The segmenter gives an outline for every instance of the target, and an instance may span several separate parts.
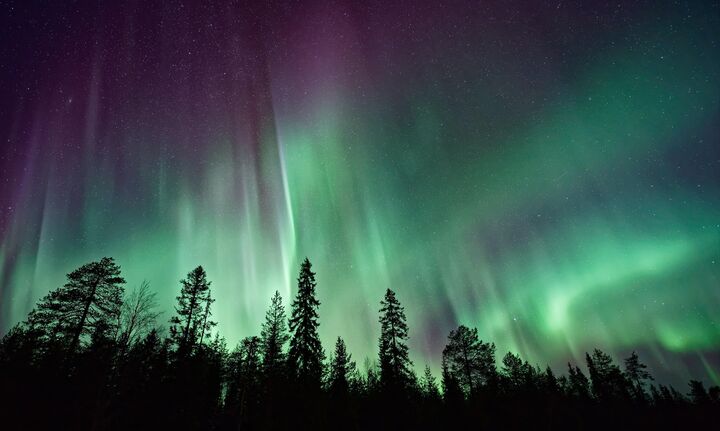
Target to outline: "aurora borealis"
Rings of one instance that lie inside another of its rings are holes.
[[[190,2],[15,2],[0,4],[0,334],[22,319],[40,297],[63,283],[65,273],[90,260],[113,255],[132,289],[146,279],[157,293],[166,322],[182,276],[201,263],[213,282],[214,314],[230,344],[256,333],[275,289],[289,302],[301,260],[309,256],[317,273],[321,335],[326,348],[340,334],[358,360],[376,356],[379,302],[386,288],[394,288],[409,318],[411,357],[418,367],[430,362],[436,370],[447,333],[459,323],[477,327],[482,338],[537,362],[559,368],[597,346],[619,357],[637,349],[655,375],[675,383],[693,377],[720,383],[720,9],[717,2],[621,2],[601,5],[562,1],[532,6],[527,2],[247,2],[220,2],[204,6]]]

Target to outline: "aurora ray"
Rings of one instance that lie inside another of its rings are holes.
[[[207,269],[216,296],[215,315],[230,343],[257,332],[274,290],[289,299],[301,259],[309,255],[318,274],[322,338],[326,345],[342,334],[355,358],[375,355],[378,334],[377,311],[384,290],[392,286],[407,309],[413,360],[436,368],[447,332],[459,323],[478,327],[481,337],[538,362],[558,366],[597,345],[619,356],[638,348],[656,373],[676,382],[693,376],[718,382],[720,353],[720,80],[719,5],[702,2],[659,6],[652,2],[598,6],[565,3],[531,7],[522,2],[459,2],[449,7],[375,1],[275,6],[123,4],[77,10],[58,3],[43,9],[21,2],[3,7],[0,39],[2,98],[0,105],[0,334],[23,318],[41,296],[61,284],[66,271],[106,254],[115,257],[131,287],[147,279],[168,310],[179,288],[177,280],[199,263]]]

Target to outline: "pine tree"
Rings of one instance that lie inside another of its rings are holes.
[[[84,337],[95,333],[97,328],[101,326],[106,330],[115,331],[121,308],[125,281],[120,275],[120,268],[112,258],[104,257],[99,261],[86,264],[68,274],[66,285],[50,293],[42,299],[35,310],[30,313],[28,321],[31,328],[42,331],[47,339],[56,340],[66,345],[68,357],[74,354]]]
[[[188,274],[186,279],[179,281],[182,285],[181,292],[177,298],[178,304],[175,308],[177,315],[172,317],[170,321],[171,325],[170,333],[177,350],[178,356],[182,358],[191,355],[207,331],[211,329],[216,323],[209,320],[211,315],[210,306],[213,300],[210,295],[210,286],[211,282],[207,281],[207,276],[202,266],[198,266]]]
[[[272,298],[270,306],[266,313],[265,320],[262,326],[261,335],[261,341],[263,357],[262,365],[265,378],[271,380],[276,379],[282,374],[285,358],[284,351],[284,346],[289,338],[287,331],[287,321],[285,311],[280,294],[277,290]]]
[[[635,351],[633,351],[630,357],[626,358],[624,362],[625,366],[625,375],[631,385],[636,399],[641,400],[647,400],[647,394],[644,387],[647,380],[654,380],[653,378],[647,370],[647,366],[639,361],[639,357]]]
[[[443,360],[447,367],[447,371],[458,383],[466,396],[472,396],[482,387],[490,384],[495,380],[497,372],[495,368],[495,345],[491,343],[485,343],[480,340],[476,328],[471,329],[462,325],[450,332],[447,344],[443,351]]]
[[[379,341],[379,351],[380,383],[382,388],[393,390],[407,388],[411,380],[411,371],[412,363],[409,358],[407,343],[408,331],[404,309],[397,299],[395,293],[388,288],[381,304],[380,315],[381,333]]]
[[[324,355],[318,333],[318,310],[320,303],[316,298],[315,287],[316,287],[315,274],[311,270],[312,265],[307,258],[302,263],[298,281],[298,293],[292,304],[292,310],[289,325],[291,336],[288,357],[288,367],[294,374],[299,383],[309,389],[319,389],[322,376]]]

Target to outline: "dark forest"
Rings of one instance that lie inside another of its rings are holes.
[[[111,257],[81,266],[67,275],[67,282],[43,298],[26,318],[4,336],[0,345],[0,414],[4,429],[153,430],[319,429],[595,429],[701,429],[716,419],[720,404],[720,389],[692,379],[685,388],[674,388],[655,381],[636,353],[617,363],[599,348],[587,353],[585,364],[568,364],[567,370],[554,370],[531,364],[511,352],[500,356],[492,342],[483,340],[477,329],[461,325],[449,333],[442,355],[442,375],[434,376],[428,366],[419,375],[409,357],[407,341],[410,333],[401,301],[390,288],[379,302],[380,333],[377,357],[358,365],[339,336],[333,346],[322,346],[317,332],[321,317],[314,271],[308,258],[302,262],[293,299],[287,311],[278,292],[273,296],[258,335],[242,339],[237,346],[228,346],[213,322],[211,281],[200,265],[182,280],[168,331],[164,331],[150,286],[146,283],[126,293],[120,268]]]

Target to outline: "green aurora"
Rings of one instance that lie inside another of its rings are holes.
[[[326,349],[339,334],[359,361],[377,354],[379,300],[387,287],[395,290],[409,317],[411,357],[417,367],[429,362],[436,371],[447,332],[459,324],[477,327],[482,338],[537,362],[560,368],[597,346],[619,357],[637,348],[657,373],[679,382],[694,376],[720,383],[720,94],[717,7],[693,5],[692,18],[682,20],[680,9],[630,10],[635,25],[594,23],[575,8],[557,23],[538,10],[530,21],[563,27],[576,20],[569,42],[538,24],[515,36],[518,24],[491,24],[484,12],[448,15],[441,28],[460,28],[452,38],[429,24],[423,11],[404,19],[426,29],[415,39],[372,15],[344,21],[344,8],[307,10],[301,24],[280,26],[279,34],[262,34],[264,58],[259,65],[243,58],[262,49],[251,44],[189,58],[169,85],[156,78],[114,84],[121,71],[131,69],[146,50],[140,34],[117,43],[117,59],[88,47],[89,60],[72,70],[73,57],[55,65],[57,77],[40,85],[50,90],[32,103],[18,104],[3,129],[8,161],[15,146],[26,148],[20,169],[5,169],[2,179],[14,189],[4,193],[0,264],[2,333],[22,319],[41,296],[63,283],[65,272],[108,254],[120,264],[130,289],[146,279],[157,292],[166,323],[182,277],[196,265],[204,265],[212,284],[218,330],[232,345],[245,336],[257,334],[275,289],[289,302],[302,258],[309,257],[317,273],[322,338]],[[166,36],[160,40],[159,70],[176,61],[171,49],[191,42]],[[242,65],[264,71],[249,78],[231,73]],[[227,41],[247,33],[225,29]],[[110,45],[109,35],[97,34],[100,45]],[[471,29],[486,23],[486,33]]]

